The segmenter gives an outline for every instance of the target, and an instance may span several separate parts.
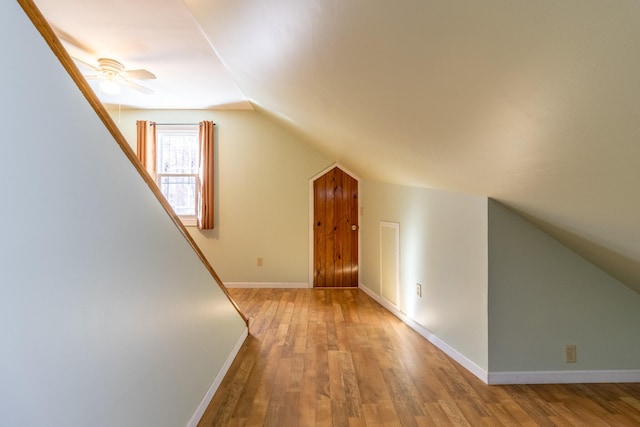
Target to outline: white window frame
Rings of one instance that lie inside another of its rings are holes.
[[[199,127],[197,124],[193,125],[168,125],[156,124],[156,140],[155,177],[157,185],[161,190],[161,179],[164,177],[195,177],[195,215],[178,215],[184,226],[197,226],[197,215],[198,203],[200,195],[200,178],[199,173],[182,174],[180,173],[164,173],[160,171],[159,157],[162,135],[187,135],[191,136],[195,135],[196,139],[199,137]],[[199,151],[198,153],[198,166],[201,161]]]

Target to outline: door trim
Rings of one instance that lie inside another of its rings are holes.
[[[379,221],[380,245],[380,290],[380,296],[386,300],[390,304],[394,306],[398,310],[400,310],[400,223],[395,222]],[[394,282],[395,303],[384,296],[383,269],[384,264],[383,253],[383,239],[382,237],[384,228],[386,228],[394,230],[394,241],[395,247],[394,256],[395,272]]]
[[[309,207],[308,230],[309,259],[308,270],[308,288],[313,288],[314,272],[314,191],[313,184],[315,180],[321,177],[334,168],[337,167],[357,181],[358,185],[358,264],[358,286],[361,286],[361,240],[362,212],[360,192],[361,190],[360,186],[361,182],[360,178],[337,161],[330,165],[309,179]]]

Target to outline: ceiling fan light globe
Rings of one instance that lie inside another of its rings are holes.
[[[116,82],[112,80],[102,80],[99,85],[102,92],[108,95],[115,95],[119,94],[121,89],[119,84]]]

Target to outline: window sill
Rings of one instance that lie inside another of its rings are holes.
[[[197,218],[191,217],[179,217],[179,218],[184,226],[189,227],[193,227],[197,226]]]

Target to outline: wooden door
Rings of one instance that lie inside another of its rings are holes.
[[[324,175],[314,181],[313,185],[314,191],[314,287],[358,287],[358,182],[336,166]]]

